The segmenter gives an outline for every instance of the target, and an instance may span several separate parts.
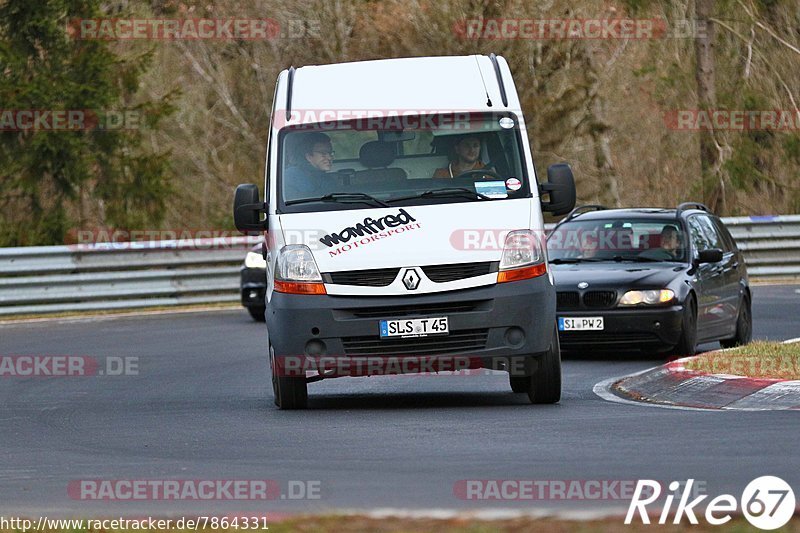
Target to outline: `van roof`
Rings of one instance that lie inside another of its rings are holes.
[[[308,66],[295,69],[293,75],[291,102],[292,117],[288,125],[354,118],[352,114],[360,112],[375,112],[387,115],[456,111],[519,111],[520,105],[509,67],[504,58],[498,56],[497,60],[509,105],[503,106],[500,87],[494,65],[488,55],[404,58]],[[286,111],[289,70],[284,70],[279,77],[274,107],[275,115]],[[323,112],[327,114],[322,120],[318,118]],[[283,126],[284,121],[278,121],[278,127]],[[487,97],[492,103],[491,108],[487,104]]]

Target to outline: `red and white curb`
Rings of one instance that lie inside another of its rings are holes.
[[[594,393],[611,402],[689,410],[742,410],[751,411],[800,410],[800,381],[796,380],[753,378],[742,376],[722,374],[712,374],[686,369],[686,362],[694,358],[688,357],[630,375],[609,379],[594,385]],[[792,339],[784,342],[798,342],[800,339]]]

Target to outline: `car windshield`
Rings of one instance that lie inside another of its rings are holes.
[[[550,261],[554,263],[609,262],[653,262],[657,261],[678,262],[686,262],[686,238],[681,224],[676,220],[654,219],[635,219],[615,218],[611,219],[572,221],[561,224],[548,236],[547,244]]]
[[[461,113],[393,117],[318,124],[282,129],[281,136],[278,188],[281,211],[286,212],[306,212],[337,209],[354,209],[388,205],[395,206],[459,202],[492,201],[529,197],[531,191],[521,155],[518,121],[512,113]]]

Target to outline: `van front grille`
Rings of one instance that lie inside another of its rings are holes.
[[[498,262],[476,262],[472,263],[449,264],[439,265],[431,265],[421,267],[425,274],[434,282],[441,283],[479,276],[497,272],[499,264]]]
[[[413,316],[429,316],[448,315],[469,312],[490,310],[492,300],[475,300],[473,301],[445,302],[425,304],[411,304],[391,306],[367,307],[335,310],[337,314],[349,318],[395,318]]]
[[[332,284],[358,286],[384,287],[390,285],[398,275],[399,267],[389,268],[332,272],[323,274],[323,282]]]
[[[353,356],[358,355],[428,355],[468,353],[485,349],[487,343],[488,329],[475,329],[452,332],[448,335],[411,338],[394,338],[382,339],[378,336],[342,337],[345,355]]]

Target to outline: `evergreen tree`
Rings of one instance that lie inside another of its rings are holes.
[[[146,224],[153,228],[163,216],[169,173],[168,154],[149,151],[144,143],[147,131],[158,127],[158,122],[173,111],[169,96],[160,101],[144,102],[136,98],[140,77],[147,69],[153,53],[146,52],[133,57],[124,57],[113,48],[123,46],[115,42],[77,39],[68,29],[76,19],[103,17],[100,0],[0,0],[0,113],[0,230],[0,246],[62,243],[68,230],[89,223],[126,228]],[[50,127],[29,129],[19,127],[20,110],[43,111],[87,111],[82,117],[85,127],[70,131]],[[121,128],[117,122],[110,128],[111,118],[127,116]],[[83,210],[86,205],[92,206],[92,220],[88,220]]]

